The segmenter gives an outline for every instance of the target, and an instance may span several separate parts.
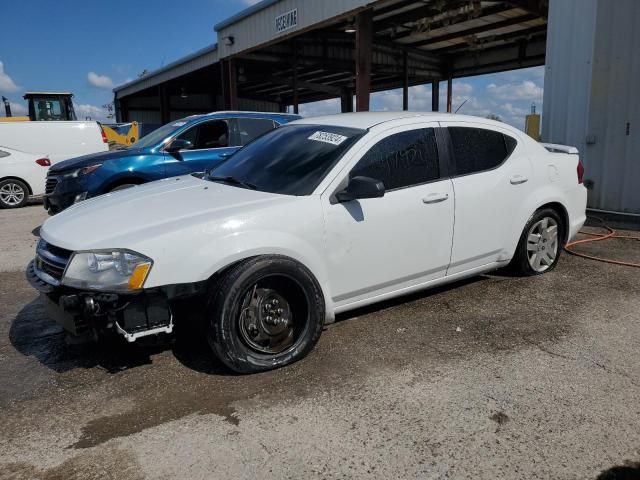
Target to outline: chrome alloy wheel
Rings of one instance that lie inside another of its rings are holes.
[[[23,200],[25,196],[25,191],[19,184],[15,183],[5,183],[0,189],[0,200],[6,205],[10,206],[14,206],[20,204]]]
[[[545,217],[534,224],[529,230],[527,238],[527,253],[529,264],[534,271],[538,273],[546,271],[554,262],[558,254],[559,243],[558,242],[558,224],[552,217]]]
[[[269,354],[278,354],[293,344],[295,337],[295,327],[291,307],[285,297],[272,288],[260,288],[256,283],[247,293],[243,299],[239,321],[239,328],[242,338],[249,347],[259,352]]]

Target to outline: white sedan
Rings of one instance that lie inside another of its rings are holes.
[[[324,324],[332,321],[339,312],[508,266],[523,275],[540,275],[555,268],[564,244],[577,233],[585,220],[586,190],[582,184],[583,169],[574,147],[543,146],[507,124],[467,116],[402,112],[347,114],[298,120],[263,135],[206,174],[171,178],[79,203],[44,223],[36,255],[26,274],[54,316],[71,333],[92,335],[111,328],[131,341],[146,335],[171,332],[185,310],[201,309],[207,322],[208,341],[226,366],[238,372],[255,372],[283,366],[304,357],[317,342]]]
[[[24,206],[31,196],[39,196],[45,194],[45,185],[48,168],[51,164],[49,159],[45,156],[28,153],[0,146],[0,208],[18,208]]]

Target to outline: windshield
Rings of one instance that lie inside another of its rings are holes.
[[[232,183],[248,185],[257,190],[273,193],[292,195],[310,195],[343,154],[366,132],[358,129],[334,126],[298,124],[284,126],[266,133],[237,152],[226,161],[209,171],[209,179],[233,179]]]
[[[179,128],[187,124],[187,120],[179,120],[164,125],[146,135],[130,146],[130,148],[147,148],[155,146],[168,137]]]

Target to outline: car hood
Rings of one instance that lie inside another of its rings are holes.
[[[285,203],[296,201],[297,197],[261,192],[205,180],[192,176],[180,176],[166,179],[107,194],[79,203],[48,219],[41,228],[40,235],[46,241],[54,245],[71,250],[80,250],[102,248],[126,248],[133,249],[151,239],[170,231],[179,231],[199,225],[203,228],[231,218],[245,218],[262,209],[280,206]]]
[[[50,167],[50,173],[57,173],[70,170],[74,170],[80,168],[111,160],[114,160],[134,155],[141,154],[140,149],[132,149],[128,148],[126,149],[118,150],[94,153],[58,162]]]

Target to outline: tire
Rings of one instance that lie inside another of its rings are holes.
[[[25,206],[29,199],[29,188],[23,181],[16,179],[7,179],[0,181],[0,208],[6,209],[19,208]]]
[[[512,271],[523,276],[530,276],[543,274],[552,271],[556,266],[561,254],[566,236],[566,229],[565,222],[555,210],[549,208],[545,208],[535,212],[526,225],[520,237],[514,257],[509,265]]]
[[[114,192],[130,188],[137,186],[137,184],[129,183],[125,184],[117,185],[110,190],[110,192]]]
[[[229,368],[238,373],[255,373],[285,366],[303,358],[312,350],[319,338],[323,328],[325,316],[325,303],[320,286],[307,268],[288,257],[269,255],[250,258],[232,267],[211,287],[207,301],[207,339],[217,357]]]

